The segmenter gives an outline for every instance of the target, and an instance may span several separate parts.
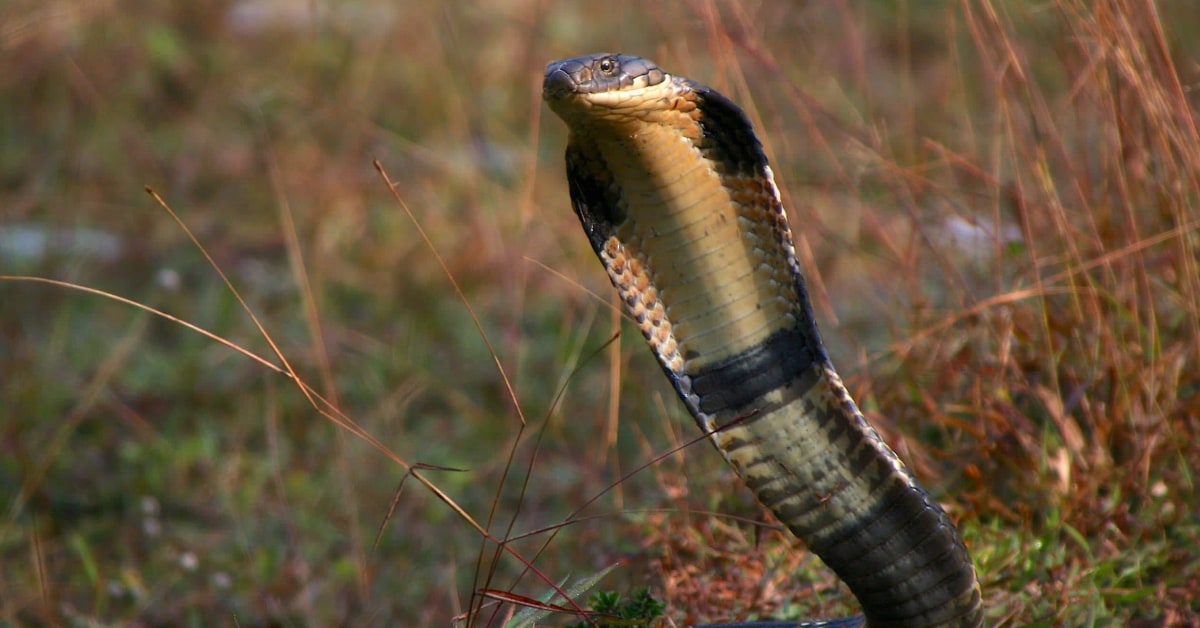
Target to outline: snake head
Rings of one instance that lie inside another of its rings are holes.
[[[554,112],[566,120],[574,111],[596,107],[618,109],[637,106],[647,95],[647,89],[661,84],[670,77],[651,61],[631,55],[608,53],[599,53],[553,61],[547,65],[543,85],[543,97]]]

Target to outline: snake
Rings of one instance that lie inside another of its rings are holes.
[[[953,521],[864,417],[835,369],[819,334],[785,210],[762,144],[743,109],[711,87],[666,72],[648,59],[624,54],[604,53],[560,59],[546,65],[542,100],[569,128],[565,157],[570,203],[630,318],[635,322],[670,382],[699,427],[758,500],[846,584],[861,606],[862,614],[830,621],[747,622],[719,624],[726,627],[815,626],[923,627],[983,625],[982,594],[973,561]]]

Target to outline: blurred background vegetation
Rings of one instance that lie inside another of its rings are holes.
[[[706,443],[657,459],[698,435],[633,328],[621,325],[604,278],[569,207],[561,159],[566,130],[540,103],[541,70],[550,59],[605,50],[636,53],[721,90],[745,106],[759,127],[785,195],[828,345],[868,416],[960,523],[978,563],[992,623],[1024,625],[1195,625],[1200,611],[1200,522],[1193,470],[1200,465],[1200,135],[1197,131],[1200,4],[1187,0],[687,2],[655,3],[220,0],[216,2],[9,0],[0,8],[0,560],[0,622],[17,624],[440,625],[483,603],[478,625],[498,624],[511,609],[477,594],[482,588],[538,597],[556,583],[620,563],[601,588],[649,587],[675,621],[841,614],[856,608],[832,575],[771,524]],[[127,303],[30,278],[54,279],[120,296],[178,317],[281,364],[236,297],[147,187],[171,206],[235,287],[300,377],[380,444],[377,448],[332,422],[286,377],[213,340]],[[376,159],[433,244],[428,247],[375,168]],[[508,545],[545,575],[531,575],[494,540],[537,531]],[[405,464],[456,469],[419,471],[444,497],[408,478]],[[434,250],[479,318],[477,330]]]

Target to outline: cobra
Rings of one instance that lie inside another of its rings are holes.
[[[979,626],[983,620],[981,594],[973,563],[954,523],[865,419],[843,384],[822,343],[797,259],[786,214],[761,144],[742,109],[710,87],[670,74],[640,57],[606,53],[553,61],[546,68],[542,97],[569,128],[566,168],[572,206],[616,290],[684,404],[714,445],[762,503],[845,582],[861,605],[863,615],[831,622],[744,623],[725,626]]]

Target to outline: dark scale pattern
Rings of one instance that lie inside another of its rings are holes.
[[[594,250],[599,252],[617,225],[626,220],[619,198],[620,191],[592,145],[585,142],[570,142],[566,154],[566,166],[570,197],[575,211]]]
[[[749,120],[742,109],[723,95],[706,86],[686,81],[694,90],[701,113],[698,122],[703,132],[701,150],[705,157],[717,164],[724,174],[748,176],[765,176],[767,158]]]
[[[806,390],[814,384],[813,377],[803,377],[814,372],[811,367],[819,353],[813,350],[800,330],[790,329],[774,333],[746,352],[706,367],[702,372],[692,375],[691,382],[692,392],[700,397],[699,410],[709,414],[742,409],[759,399],[768,392],[794,384],[801,390]]]

